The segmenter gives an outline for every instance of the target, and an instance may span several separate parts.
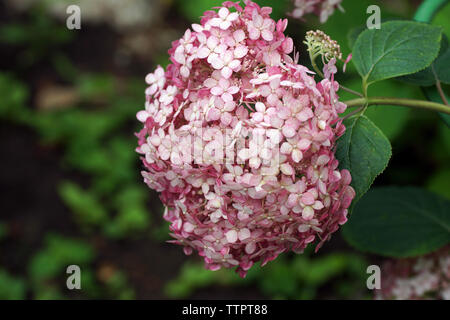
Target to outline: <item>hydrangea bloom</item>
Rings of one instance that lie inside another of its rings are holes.
[[[271,9],[246,0],[244,7],[228,1],[218,11],[206,11],[199,24],[195,24],[169,50],[171,62],[162,78],[161,67],[146,77],[148,85],[145,108],[136,115],[145,127],[137,134],[140,142],[136,152],[141,154],[145,169],[142,174],[147,185],[158,192],[166,208],[164,218],[171,223],[170,230],[175,243],[183,246],[186,254],[196,251],[203,257],[208,269],[216,270],[222,267],[236,267],[242,277],[255,262],[266,263],[286,251],[302,252],[309,243],[318,240],[317,250],[346,220],[347,210],[355,194],[350,186],[351,176],[347,170],[339,170],[334,153],[335,140],[346,130],[338,116],[347,106],[338,101],[336,93],[339,86],[332,78],[316,83],[311,72],[288,55],[293,51],[293,40],[284,34],[288,20],[273,21],[270,17]]]
[[[436,252],[423,257],[410,259],[404,259],[393,261],[389,261],[384,264],[382,269],[383,275],[381,278],[381,289],[376,291],[376,299],[382,299],[413,300],[420,299],[437,299],[450,300],[450,247],[446,247]]]
[[[336,8],[339,8],[342,12],[343,10],[340,5],[343,0],[294,0],[294,8],[292,12],[291,11],[291,16],[298,19],[302,18],[304,15],[312,13],[316,14],[319,18],[321,23],[325,23],[329,17],[333,14]]]

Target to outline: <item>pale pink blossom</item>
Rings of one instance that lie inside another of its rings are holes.
[[[293,0],[294,8],[290,14],[294,18],[299,19],[303,18],[307,14],[313,13],[319,16],[320,23],[325,23],[328,19],[334,12],[337,7],[339,10],[343,11],[343,9],[340,5],[343,0]]]
[[[269,18],[264,18],[255,11],[253,11],[252,20],[248,24],[249,39],[254,40],[258,40],[260,37],[267,41],[273,41],[273,37],[274,21]]]
[[[148,95],[152,95],[156,93],[156,91],[163,88],[165,83],[165,74],[163,68],[160,66],[158,66],[155,71],[154,73],[150,73],[146,76],[145,80],[149,87],[146,91],[147,96]]]
[[[381,269],[383,275],[381,278],[381,289],[375,291],[375,299],[382,299],[407,300],[426,300],[430,299],[437,300],[450,300],[450,246],[445,247],[428,255],[415,258],[392,260],[385,261]]]
[[[207,40],[205,45],[198,49],[197,56],[199,58],[208,58],[208,62],[212,63],[211,62],[211,59],[217,55],[221,54],[226,50],[226,46],[220,43],[219,39],[218,39],[214,36],[210,36]]]
[[[231,26],[232,22],[237,20],[239,16],[237,12],[233,12],[231,13],[228,8],[222,7],[218,12],[218,17],[214,18],[210,20],[209,24],[214,27],[218,27],[223,30],[226,30]]]
[[[231,77],[233,71],[239,71],[239,69],[241,65],[241,61],[235,58],[234,54],[230,51],[227,51],[219,55],[215,54],[214,55],[211,59],[211,64],[215,70],[221,70],[221,73],[223,77],[227,79]]]

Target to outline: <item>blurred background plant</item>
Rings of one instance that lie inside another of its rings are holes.
[[[0,129],[2,209],[0,215],[0,299],[52,299],[215,298],[333,299],[340,298],[371,298],[372,294],[366,287],[366,266],[381,261],[380,257],[358,253],[347,245],[338,233],[318,254],[286,255],[262,268],[253,268],[245,280],[228,270],[213,272],[204,270],[197,257],[186,257],[178,247],[168,244],[168,225],[162,219],[163,209],[156,195],[142,183],[134,133],[138,129],[135,114],[144,105],[144,76],[158,65],[167,66],[170,41],[179,37],[192,22],[197,21],[204,11],[223,2],[214,0],[67,1],[10,0],[0,3]],[[421,185],[450,199],[450,131],[436,114],[394,107],[370,107],[366,114],[386,133],[395,151],[390,165],[375,185]],[[365,25],[367,6],[375,3],[381,6],[383,20],[411,17],[420,1],[401,0],[389,1],[343,1],[344,13],[338,11],[320,28],[340,43],[344,56],[348,54],[353,35]],[[421,90],[393,80],[371,86],[370,95],[388,95],[424,99]],[[305,52],[302,42],[305,31],[319,28],[318,19],[313,17],[304,22],[291,20],[287,31],[293,38],[300,53]],[[65,9],[69,3],[81,5],[82,29],[71,31],[65,27]],[[66,289],[66,267],[72,264],[80,265],[82,274],[82,290]],[[258,4],[273,6],[273,18],[282,18],[290,8],[290,1],[260,0]],[[350,64],[347,72],[338,75],[345,86],[360,90],[355,70]],[[433,19],[450,36],[449,4]],[[301,64],[308,64],[308,55],[300,54]],[[342,92],[343,100],[351,97]]]

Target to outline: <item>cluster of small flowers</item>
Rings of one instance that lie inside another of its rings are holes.
[[[338,162],[334,155],[335,139],[344,133],[345,128],[337,115],[347,108],[337,97],[338,83],[327,78],[316,84],[311,72],[288,55],[293,51],[293,40],[283,34],[288,20],[273,21],[270,17],[271,9],[246,0],[244,6],[228,1],[217,11],[206,11],[199,24],[193,24],[180,40],[175,41],[169,51],[171,62],[166,71],[159,67],[145,78],[147,83],[145,110],[138,112],[137,117],[145,126],[138,134],[139,145],[136,151],[143,155],[142,160],[146,170],[142,172],[146,184],[157,191],[166,207],[164,218],[171,223],[170,228],[174,243],[183,245],[186,255],[198,250],[210,270],[235,267],[242,277],[256,261],[264,264],[276,258],[280,253],[290,250],[301,253],[311,241],[319,240],[317,249],[346,221],[347,209],[356,194],[350,185],[351,177],[348,170],[338,170]],[[227,162],[216,154],[227,154]]]
[[[386,262],[382,268],[382,276],[381,289],[376,291],[375,298],[380,299],[414,300],[419,299],[437,299],[450,300],[450,247],[446,247],[436,252],[423,257],[412,259],[405,259]]]
[[[313,56],[320,55],[327,61],[329,61],[333,58],[340,60],[342,59],[342,54],[340,49],[340,45],[336,41],[332,39],[321,30],[311,31],[307,31],[304,43],[308,46],[308,50],[310,50]]]
[[[325,23],[329,17],[333,14],[336,8],[338,8],[342,11],[344,10],[340,5],[343,0],[294,0],[294,8],[290,15],[293,17],[299,19],[308,14],[313,13],[320,17],[319,18],[321,23]]]

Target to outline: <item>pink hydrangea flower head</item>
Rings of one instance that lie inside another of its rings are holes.
[[[310,70],[296,62],[290,55],[293,50],[292,40],[284,34],[288,20],[273,21],[270,17],[271,9],[246,0],[244,6],[228,1],[216,11],[209,11],[179,40],[174,42],[169,52],[172,63],[163,71],[160,67],[148,76],[145,109],[138,112],[137,117],[144,127],[138,134],[139,144],[136,151],[142,155],[144,183],[158,192],[165,207],[164,218],[171,223],[170,227],[172,242],[183,246],[186,254],[197,252],[203,258],[208,269],[233,268],[242,276],[258,261],[263,265],[287,251],[302,252],[310,243],[317,241],[317,249],[345,222],[349,206],[356,193],[350,185],[351,177],[347,170],[339,170],[334,151],[336,139],[346,130],[337,114],[344,112],[346,105],[338,101],[336,92],[339,86],[333,79],[325,79],[316,83]]]

